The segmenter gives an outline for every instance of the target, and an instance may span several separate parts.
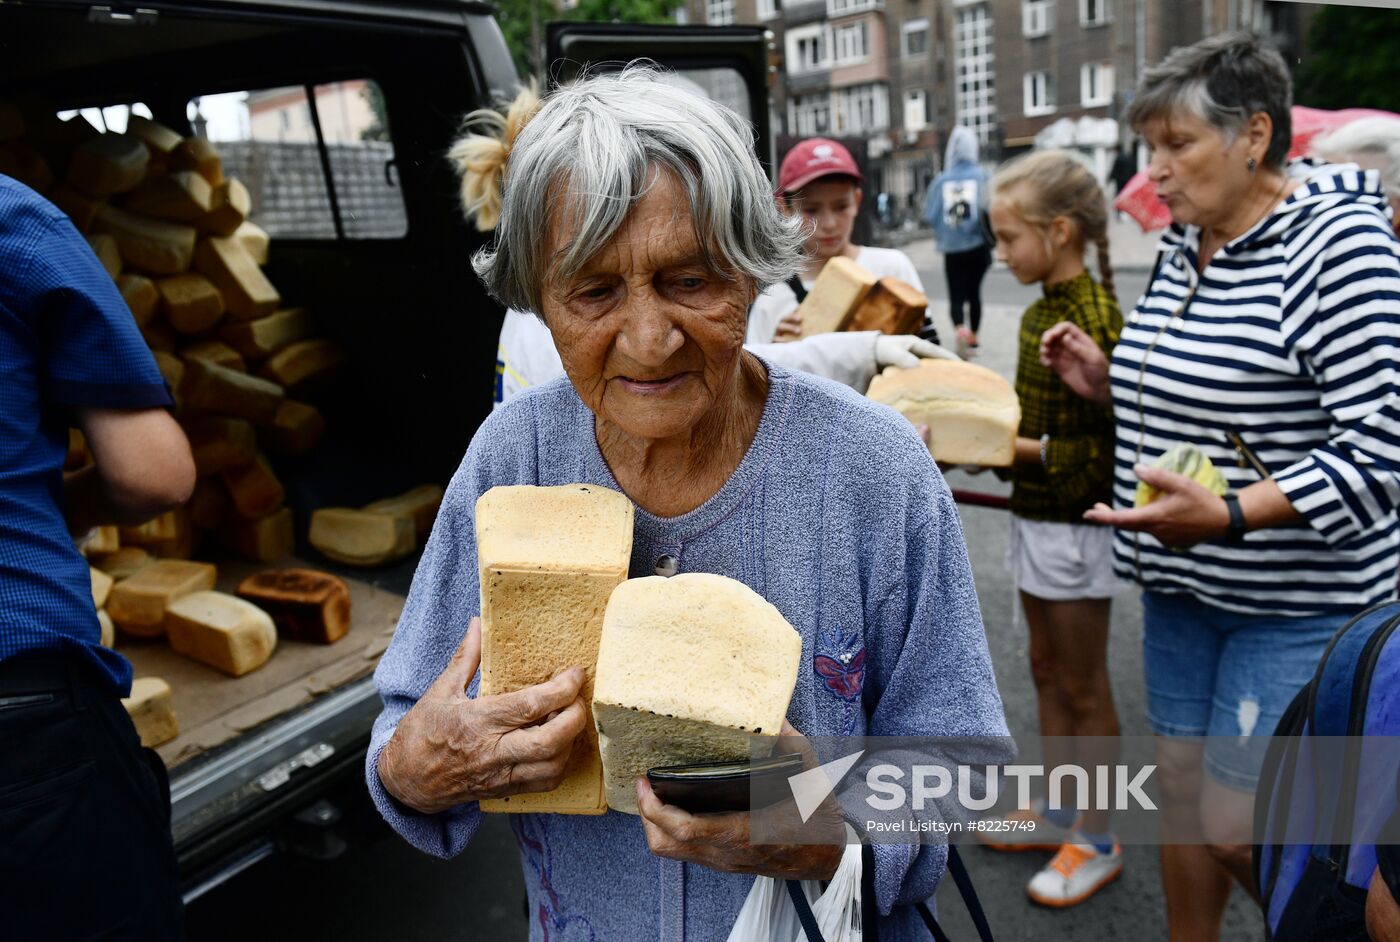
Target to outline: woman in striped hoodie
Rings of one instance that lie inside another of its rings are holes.
[[[1177,51],[1145,74],[1128,115],[1153,150],[1149,173],[1174,217],[1155,270],[1110,359],[1074,325],[1058,324],[1042,336],[1042,359],[1083,396],[1114,406],[1116,431],[1115,507],[1095,506],[1084,517],[1116,527],[1115,568],[1144,587],[1144,659],[1150,723],[1157,734],[1164,818],[1163,876],[1171,939],[1216,939],[1232,875],[1249,890],[1253,791],[1269,734],[1297,690],[1308,680],[1331,634],[1347,617],[1395,593],[1400,482],[1400,253],[1377,176],[1353,166],[1289,162],[1291,88],[1282,58],[1252,37],[1226,34]],[[1222,471],[1230,489],[1223,498],[1185,476],[1150,466],[1163,452],[1182,443],[1197,447]],[[1132,507],[1139,479],[1162,494],[1141,508]]]

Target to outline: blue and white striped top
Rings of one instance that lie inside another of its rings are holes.
[[[1400,558],[1396,508],[1400,501],[1400,248],[1389,226],[1377,173],[1297,161],[1288,170],[1299,186],[1278,208],[1245,234],[1225,245],[1197,276],[1199,229],[1173,225],[1162,240],[1163,259],[1113,352],[1110,375],[1116,422],[1115,505],[1132,506],[1136,485],[1133,464],[1151,462],[1176,443],[1194,443],[1222,470],[1232,489],[1244,488],[1262,476],[1229,441],[1234,432],[1257,457],[1307,523],[1250,532],[1240,546],[1206,542],[1183,552],[1166,549],[1151,535],[1120,531],[1115,542],[1115,569],[1154,591],[1192,593],[1209,604],[1244,613],[1317,614],[1350,612],[1394,595]]]

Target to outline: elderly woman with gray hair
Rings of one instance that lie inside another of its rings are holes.
[[[385,819],[417,848],[445,857],[461,852],[481,825],[480,799],[552,789],[586,717],[580,668],[516,693],[476,697],[480,602],[473,516],[476,499],[493,485],[595,483],[626,493],[635,506],[632,576],[679,571],[717,573],[742,581],[772,602],[801,635],[803,662],[787,719],[803,735],[1003,736],[1005,727],[957,514],[948,489],[910,423],[835,383],[788,371],[743,351],[746,309],[758,290],[797,271],[804,232],[778,212],[743,121],[723,107],[658,80],[656,71],[636,67],[555,91],[514,140],[504,172],[503,204],[494,247],[475,257],[477,272],[503,304],[544,317],[568,375],[518,394],[482,424],[449,488],[392,642],[375,675],[385,706],[375,725],[365,771],[372,796]],[[640,817],[512,815],[530,902],[531,937],[613,940],[724,939],[757,875],[828,879],[842,854],[840,845],[752,845],[745,814],[693,816],[660,800],[639,781]],[[925,930],[907,904],[930,897],[943,871],[946,847],[876,846],[874,883],[885,939],[922,938]]]
[[[1249,889],[1253,794],[1267,740],[1293,696],[1310,678],[1328,639],[1348,617],[1394,594],[1398,567],[1396,503],[1400,502],[1400,259],[1377,178],[1354,167],[1285,162],[1290,142],[1290,81],[1281,57],[1252,37],[1227,34],[1179,50],[1145,73],[1127,115],[1152,149],[1149,173],[1174,217],[1148,288],[1132,313],[1109,362],[1079,329],[1060,323],[1042,335],[1042,358],[1081,394],[1114,406],[1117,435],[1114,508],[1098,505],[1085,518],[1117,527],[1116,569],[1143,585],[1148,718],[1158,740],[1166,840],[1198,843],[1161,849],[1171,939],[1215,939],[1233,875]],[[1152,464],[1177,446],[1195,446],[1222,472],[1229,489],[1222,498],[1190,477]],[[1135,507],[1139,481],[1159,491],[1155,501]]]

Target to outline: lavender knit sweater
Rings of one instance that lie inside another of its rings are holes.
[[[913,429],[902,417],[838,384],[768,365],[771,389],[755,439],[730,481],[704,505],[678,518],[657,518],[637,508],[631,575],[651,575],[660,555],[676,556],[682,571],[718,573],[744,582],[774,604],[803,637],[802,660],[788,718],[799,731],[812,735],[958,736],[1007,735],[960,525],[949,490]],[[482,424],[448,490],[392,642],[375,673],[385,706],[374,727],[365,771],[372,798],[387,821],[415,847],[438,856],[455,856],[473,837],[482,819],[475,803],[430,816],[413,812],[389,797],[376,773],[377,759],[404,714],[443,669],[480,605],[473,513],[476,498],[493,485],[595,483],[621,490],[597,448],[593,415],[564,378],[528,390]],[[725,939],[754,879],[651,856],[638,818],[612,811],[603,816],[512,815],[531,907],[531,939],[637,942]],[[927,939],[926,929],[906,904],[932,896],[945,866],[945,847],[876,846],[876,881],[881,940]]]

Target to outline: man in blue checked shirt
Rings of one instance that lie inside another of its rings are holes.
[[[132,317],[112,281],[66,216],[27,187],[0,174],[0,935],[16,939],[182,939],[181,906],[169,826],[169,794],[164,769],[155,753],[143,749],[119,700],[129,692],[133,670],[124,657],[100,645],[88,568],[70,536],[99,523],[137,524],[188,499],[196,476],[187,440],[167,409],[172,399]],[[95,465],[63,480],[69,426],[82,428]]]

